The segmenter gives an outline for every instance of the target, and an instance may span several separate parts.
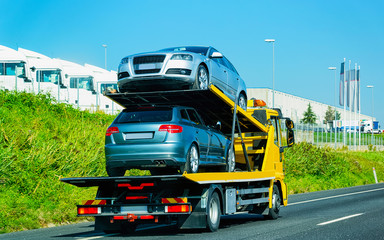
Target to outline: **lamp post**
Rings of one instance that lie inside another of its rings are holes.
[[[275,73],[274,58],[274,47],[275,39],[265,39],[265,42],[270,43],[272,43],[273,53],[273,100],[272,98],[273,102],[272,105],[274,109],[275,105],[275,100],[274,102],[275,98]]]
[[[335,77],[334,78],[335,92],[334,99],[334,103],[335,119],[334,117],[335,121],[335,125],[336,125],[337,118],[336,103],[337,90],[336,75],[336,67],[330,67],[327,69],[331,70],[335,71],[334,72]],[[334,126],[335,132],[335,150],[337,147],[337,127],[338,126]]]
[[[101,45],[105,48],[105,69],[107,69],[107,45],[105,44]]]
[[[372,90],[372,123],[371,125],[372,129],[371,133],[372,132],[371,140],[371,144],[373,144],[373,133],[374,135],[373,130],[373,124],[374,108],[374,99],[373,90],[374,86],[372,85],[368,85],[367,88],[371,88]]]

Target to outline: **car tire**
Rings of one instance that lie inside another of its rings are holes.
[[[189,149],[186,158],[186,163],[181,168],[181,173],[185,172],[190,173],[197,173],[199,168],[199,155],[198,148],[196,144],[192,144]]]
[[[106,170],[109,177],[118,177],[123,176],[125,175],[125,171],[127,170],[120,168],[111,168],[107,167]]]
[[[193,89],[197,89],[204,90],[208,89],[209,81],[209,77],[207,68],[203,65],[199,65],[197,69],[197,71],[195,81],[193,85]]]
[[[231,145],[230,145],[227,152],[226,159],[226,164],[225,171],[228,172],[234,172],[235,168],[235,157],[234,150]]]
[[[238,104],[242,109],[247,110],[247,97],[242,93],[240,93],[238,99]]]

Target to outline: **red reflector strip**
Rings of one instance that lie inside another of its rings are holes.
[[[190,210],[189,205],[174,205],[172,206],[166,206],[165,211],[166,212],[170,213],[174,213],[189,212]]]
[[[128,183],[124,183],[122,184],[118,184],[118,187],[128,187],[129,190],[141,190],[145,187],[153,187],[154,185],[154,183],[143,183],[139,185],[141,186],[132,186],[132,185]]]
[[[99,212],[99,208],[97,207],[78,207],[78,215],[96,214],[100,213]]]
[[[154,219],[156,218],[152,215],[148,215],[138,216],[131,214],[129,214],[125,216],[114,216],[113,219],[116,220],[129,220],[127,219],[134,220],[138,219],[145,220],[149,220]]]
[[[126,200],[137,200],[146,199],[149,197],[145,196],[128,196],[127,195]]]

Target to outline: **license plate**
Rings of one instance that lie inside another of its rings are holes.
[[[141,70],[155,69],[156,68],[156,64],[140,64],[139,66],[138,64],[138,69]]]
[[[143,133],[125,133],[124,135],[124,139],[127,140],[145,139],[152,139],[153,137],[153,132],[145,132]]]

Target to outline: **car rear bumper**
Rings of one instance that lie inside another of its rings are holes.
[[[121,145],[109,144],[105,146],[106,163],[107,168],[123,168],[128,169],[132,168],[147,169],[157,167],[177,167],[185,163],[185,151],[184,144],[174,143],[170,144],[139,144]]]

